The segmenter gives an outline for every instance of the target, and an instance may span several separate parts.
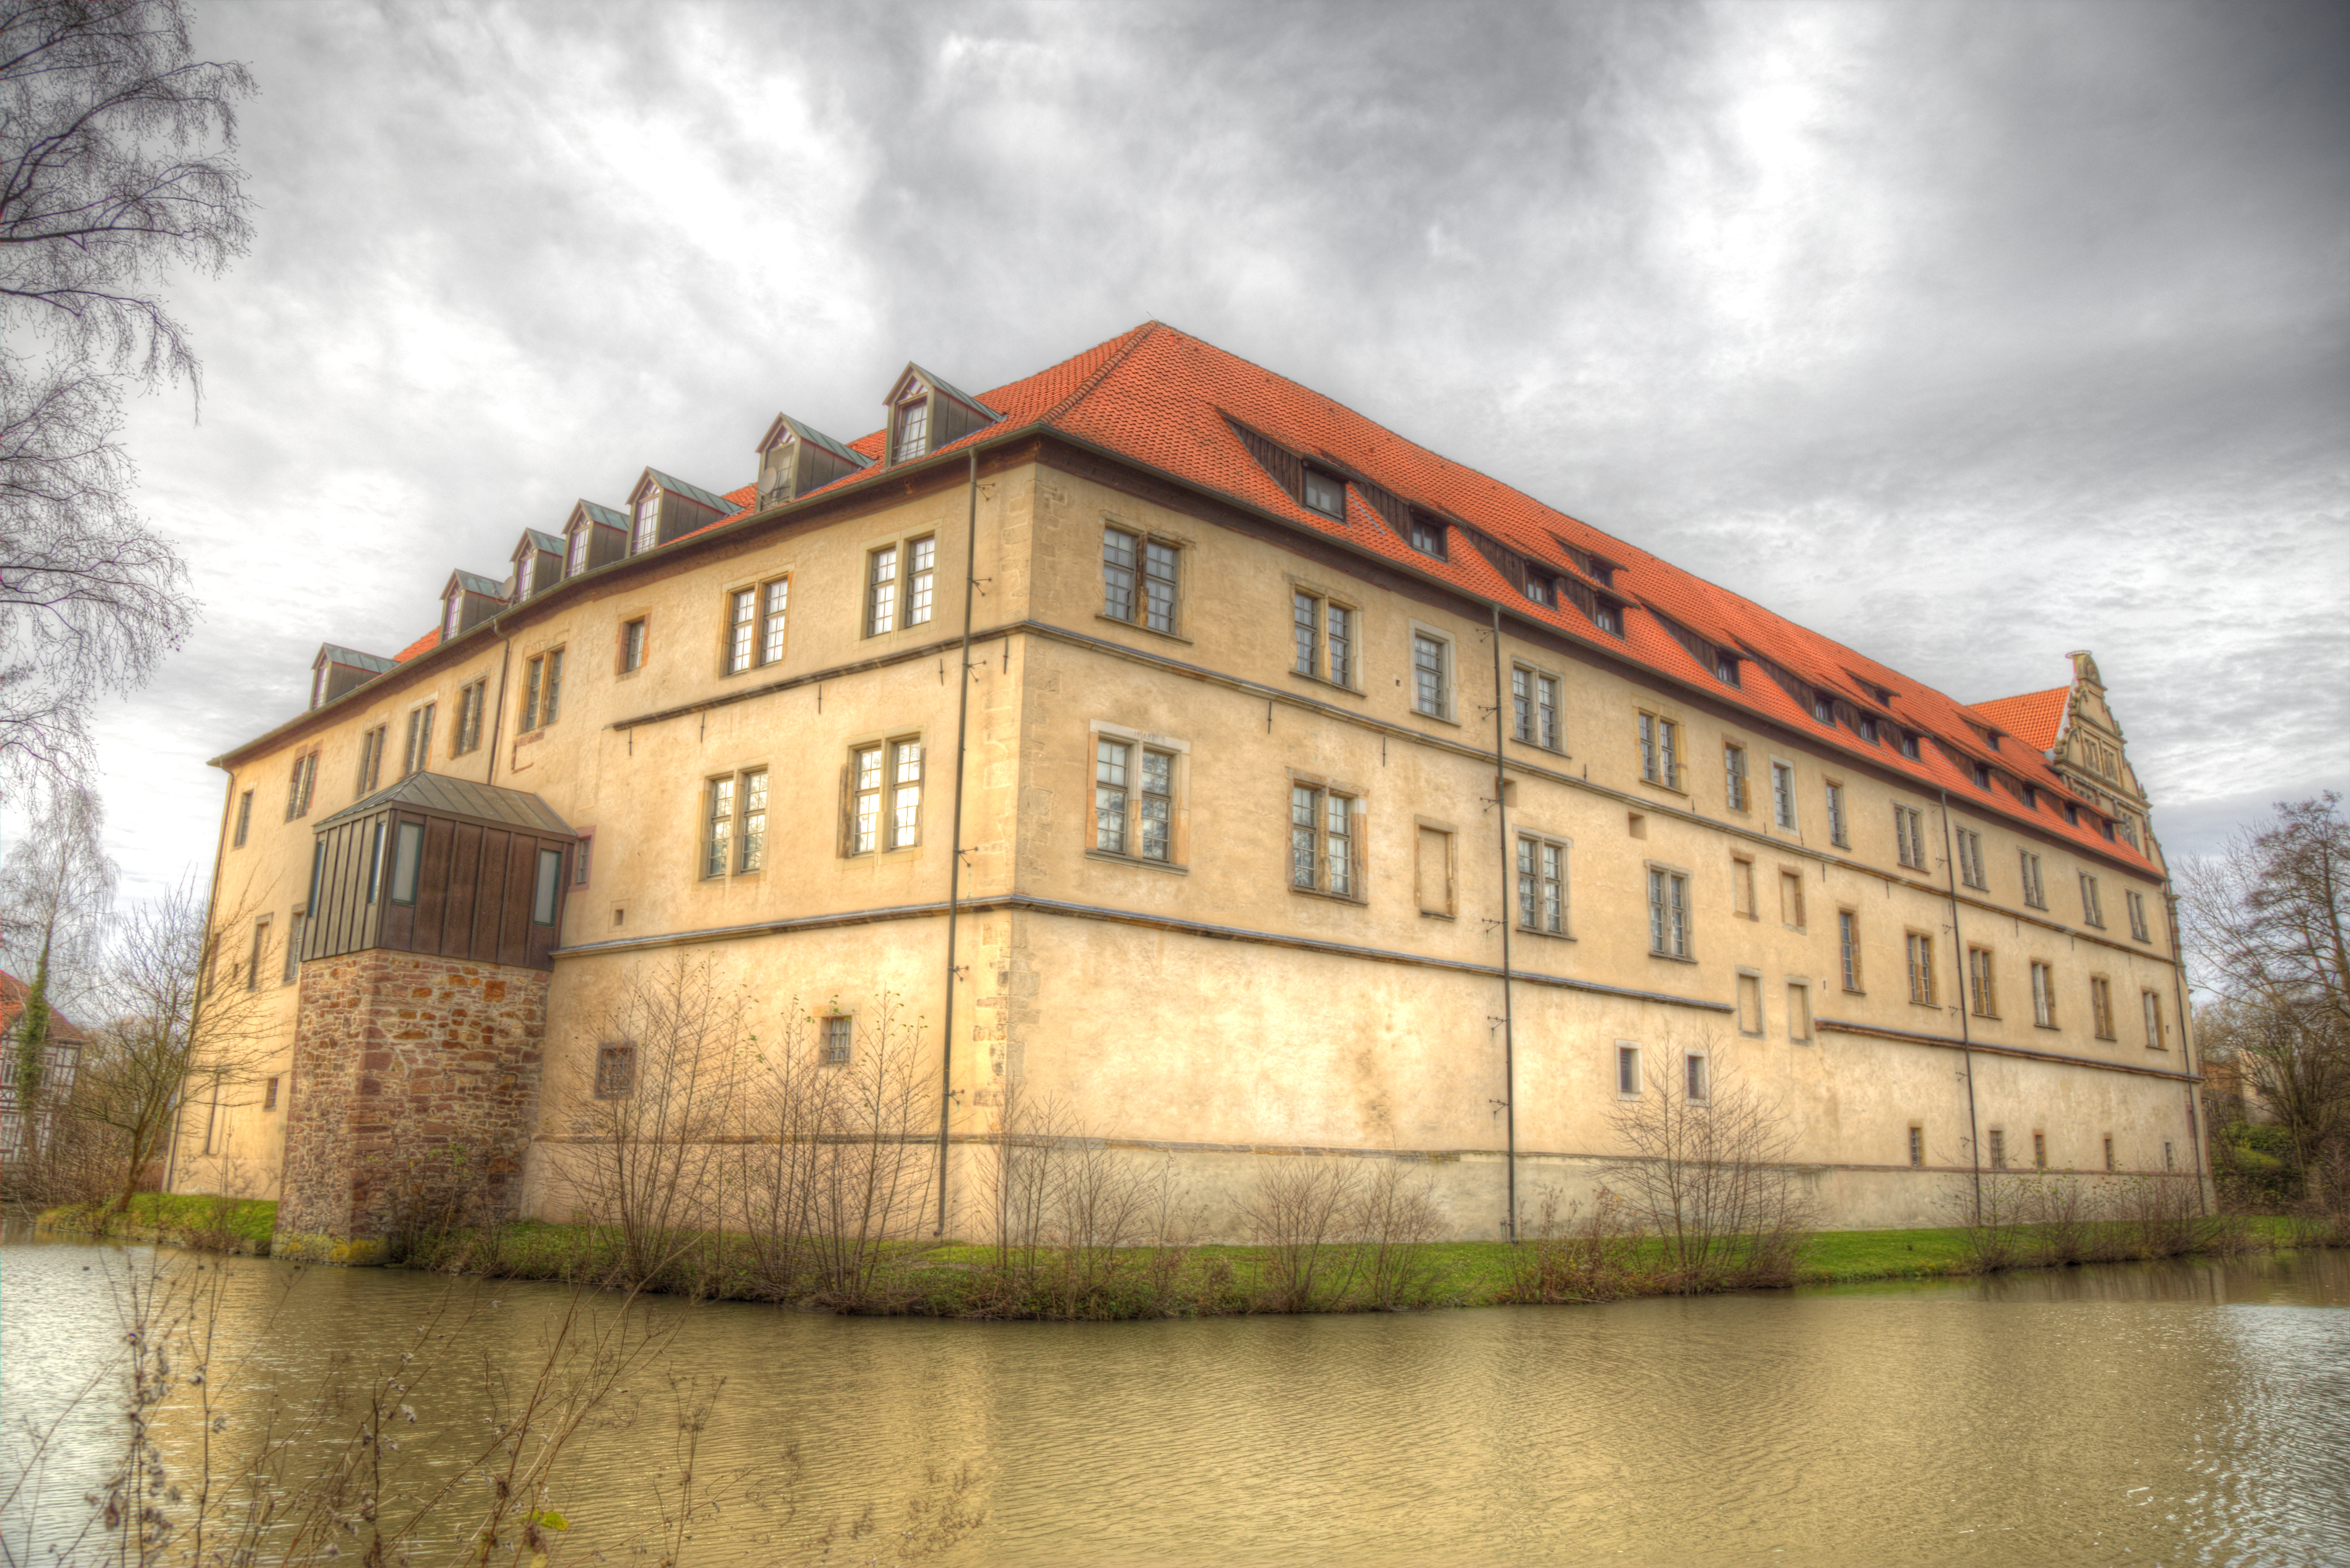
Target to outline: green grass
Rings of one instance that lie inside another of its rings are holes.
[[[860,1309],[938,1315],[1072,1315],[1107,1318],[1246,1312],[1263,1298],[1268,1277],[1263,1249],[1209,1244],[1191,1248],[1165,1278],[1150,1282],[1147,1252],[1128,1253],[1118,1280],[1075,1306],[1049,1288],[1054,1258],[1044,1254],[1040,1272],[1049,1282],[1026,1293],[1007,1292],[991,1246],[910,1242],[893,1247],[885,1268],[886,1287]],[[608,1278],[623,1257],[617,1233],[588,1226],[518,1221],[494,1229],[437,1238],[419,1247],[410,1264],[528,1280],[573,1281]],[[1799,1285],[1964,1277],[1976,1272],[1962,1228],[1817,1231],[1805,1240],[1793,1277]],[[277,1207],[271,1201],[142,1193],[126,1217],[107,1217],[109,1232],[218,1250],[267,1251]],[[1527,1250],[1496,1241],[1426,1243],[1410,1303],[1427,1307],[1497,1305],[1506,1302]],[[694,1239],[681,1260],[650,1282],[651,1289],[723,1299],[767,1299],[735,1239],[706,1234]],[[1623,1259],[1620,1294],[1658,1293],[1662,1246],[1652,1239],[1633,1246]],[[2248,1219],[2250,1245],[2262,1249],[2290,1244],[2290,1223],[2280,1218]],[[94,1231],[88,1208],[53,1210],[41,1220],[57,1230]]]

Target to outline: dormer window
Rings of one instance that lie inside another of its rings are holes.
[[[1857,732],[1864,741],[1873,744],[1877,742],[1878,736],[1877,721],[1873,717],[1863,715],[1857,721]]]
[[[1735,687],[1741,684],[1739,659],[1732,655],[1717,651],[1714,658],[1714,672],[1718,680],[1728,685]]]
[[[526,552],[519,558],[515,581],[515,599],[518,602],[529,597],[533,590],[537,555],[534,552]]]
[[[442,640],[445,642],[452,639],[458,635],[463,614],[463,597],[462,590],[452,590],[447,597],[443,622],[442,628]]]
[[[575,576],[584,570],[587,563],[590,535],[590,526],[583,523],[573,530],[569,542],[566,568],[567,576]]]
[[[1898,745],[1901,755],[1908,760],[1916,761],[1921,760],[1921,751],[1918,738],[1915,733],[1905,733],[1900,736]]]
[[[641,553],[653,547],[658,539],[661,491],[657,487],[650,487],[634,504],[631,529],[631,553]]]
[[[1592,616],[1593,621],[1599,629],[1619,638],[1624,636],[1621,607],[1607,600],[1597,600],[1595,605]]]
[[[1835,722],[1833,700],[1825,694],[1815,692],[1813,697],[1813,710],[1815,720],[1820,723],[1832,725]]]
[[[2064,812],[2068,826],[2079,826],[2080,815],[2077,805],[2068,802],[2064,804]]]
[[[2035,786],[2025,784],[2022,790],[2022,798],[2026,808],[2036,811],[2037,807],[2038,792]]]
[[[1446,529],[1440,522],[1415,512],[1410,515],[1410,543],[1413,548],[1434,558],[1446,559],[1448,555]]]
[[[924,396],[897,405],[893,420],[892,462],[902,462],[921,457],[928,449],[930,399]]]
[[[1525,576],[1524,593],[1529,600],[1545,607],[1555,606],[1556,597],[1555,587],[1552,579],[1546,576],[1530,571]]]
[[[1972,776],[1976,788],[1989,790],[1991,783],[1991,770],[1988,764],[1977,763],[1972,765]]]
[[[1345,514],[1345,483],[1335,476],[1309,467],[1305,470],[1303,491],[1304,504],[1307,508],[1342,521]]]
[[[1997,732],[1985,732],[1986,738],[1991,749],[1996,752],[2001,751],[2001,734]]]

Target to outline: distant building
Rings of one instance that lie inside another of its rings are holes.
[[[1263,1153],[1424,1160],[1457,1234],[1499,1234],[1508,1191],[1587,1190],[1626,1098],[1705,1096],[1730,1073],[1787,1107],[1806,1178],[1836,1223],[1927,1224],[1978,1169],[2022,1165],[2195,1176],[2204,1169],[2164,867],[2095,661],[2079,652],[2062,687],[1969,706],[1172,327],[1152,323],[1027,379],[973,396],[910,364],[886,391],[883,427],[845,442],[779,416],[758,441],[756,480],[722,493],[648,468],[613,505],[580,501],[554,534],[522,528],[504,578],[453,570],[429,632],[392,659],[322,647],[307,710],[233,749],[215,909],[266,911],[224,940],[229,983],[272,992],[284,1084],[181,1124],[178,1185],[284,1187],[280,1245],[354,1250],[395,1225],[399,1174],[435,1147],[470,1150],[509,1208],[565,1219],[566,1105],[623,1087],[602,1023],[627,974],[675,948],[708,955],[775,1015],[803,998],[851,1050],[856,1012],[887,991],[923,1016],[949,1068],[954,1223],[1009,1084],[1064,1101],[1083,1128],[1170,1153],[1213,1222]]]
[[[82,1030],[52,1006],[44,1065],[29,1125],[19,1100],[17,1075],[18,1034],[29,988],[14,975],[0,971],[0,1163],[16,1163],[52,1141],[58,1106],[71,1097],[87,1037]]]

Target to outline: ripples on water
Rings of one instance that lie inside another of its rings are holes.
[[[2223,1264],[2127,1265],[2020,1273],[1981,1283],[1853,1287],[1581,1307],[1111,1324],[979,1324],[825,1317],[733,1303],[650,1305],[680,1330],[672,1349],[572,1449],[556,1490],[577,1559],[642,1525],[649,1486],[671,1459],[672,1376],[728,1379],[702,1451],[701,1474],[774,1473],[787,1445],[806,1462],[800,1521],[897,1510],[931,1466],[973,1465],[991,1516],[951,1560],[1020,1564],[1580,1563],[1970,1563],[2350,1562],[2350,1255],[2333,1251]],[[338,1350],[390,1347],[443,1300],[447,1282],[393,1271],[322,1271],[229,1260],[225,1336],[250,1358],[232,1396],[257,1407],[265,1384],[310,1387]],[[55,1242],[0,1248],[0,1384],[12,1445],[111,1353],[117,1333],[108,1286],[135,1252]],[[424,1418],[404,1438],[411,1462],[442,1465],[481,1424],[492,1379],[531,1360],[567,1296],[557,1287],[504,1283],[461,1331],[462,1351],[415,1398]],[[107,1432],[97,1417],[74,1429],[52,1470],[47,1520],[0,1521],[12,1549],[54,1532],[104,1458]],[[703,1524],[687,1561],[761,1561],[774,1521],[745,1504]]]

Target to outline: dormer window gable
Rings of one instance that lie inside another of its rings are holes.
[[[338,699],[379,675],[397,668],[393,659],[333,645],[322,644],[314,660],[309,706],[315,709]]]
[[[1713,660],[1715,676],[1721,682],[1733,688],[1742,685],[1740,667],[1741,661],[1735,655],[1723,651],[1716,650]]]
[[[443,590],[440,631],[442,643],[451,642],[504,608],[507,601],[506,584],[461,570],[453,572]]]
[[[1308,465],[1304,470],[1301,501],[1307,509],[1336,520],[1344,521],[1346,514],[1346,481],[1334,473]]]
[[[910,361],[885,400],[889,413],[888,436],[885,450],[890,466],[921,459],[1004,417],[1000,413]]]
[[[1601,630],[1620,639],[1625,636],[1624,606],[1618,601],[1595,596],[1591,618],[1594,624]]]
[[[1449,558],[1448,529],[1444,520],[1414,507],[1409,514],[1409,542],[1414,549],[1424,555],[1440,560]]]
[[[1523,591],[1530,601],[1547,607],[1555,607],[1558,600],[1558,589],[1556,580],[1548,574],[1531,567],[1525,573]]]
[[[872,462],[831,437],[785,415],[778,414],[755,449],[761,461],[756,487],[756,504],[761,508],[789,503],[871,465]]]
[[[629,496],[629,554],[639,555],[695,531],[731,514],[737,509],[717,494],[650,468],[645,469]]]
[[[628,512],[581,500],[575,507],[565,527],[564,576],[571,577],[627,556],[630,517]]]
[[[566,555],[565,541],[536,530],[525,530],[511,558],[514,566],[512,602],[520,603],[564,580]]]

